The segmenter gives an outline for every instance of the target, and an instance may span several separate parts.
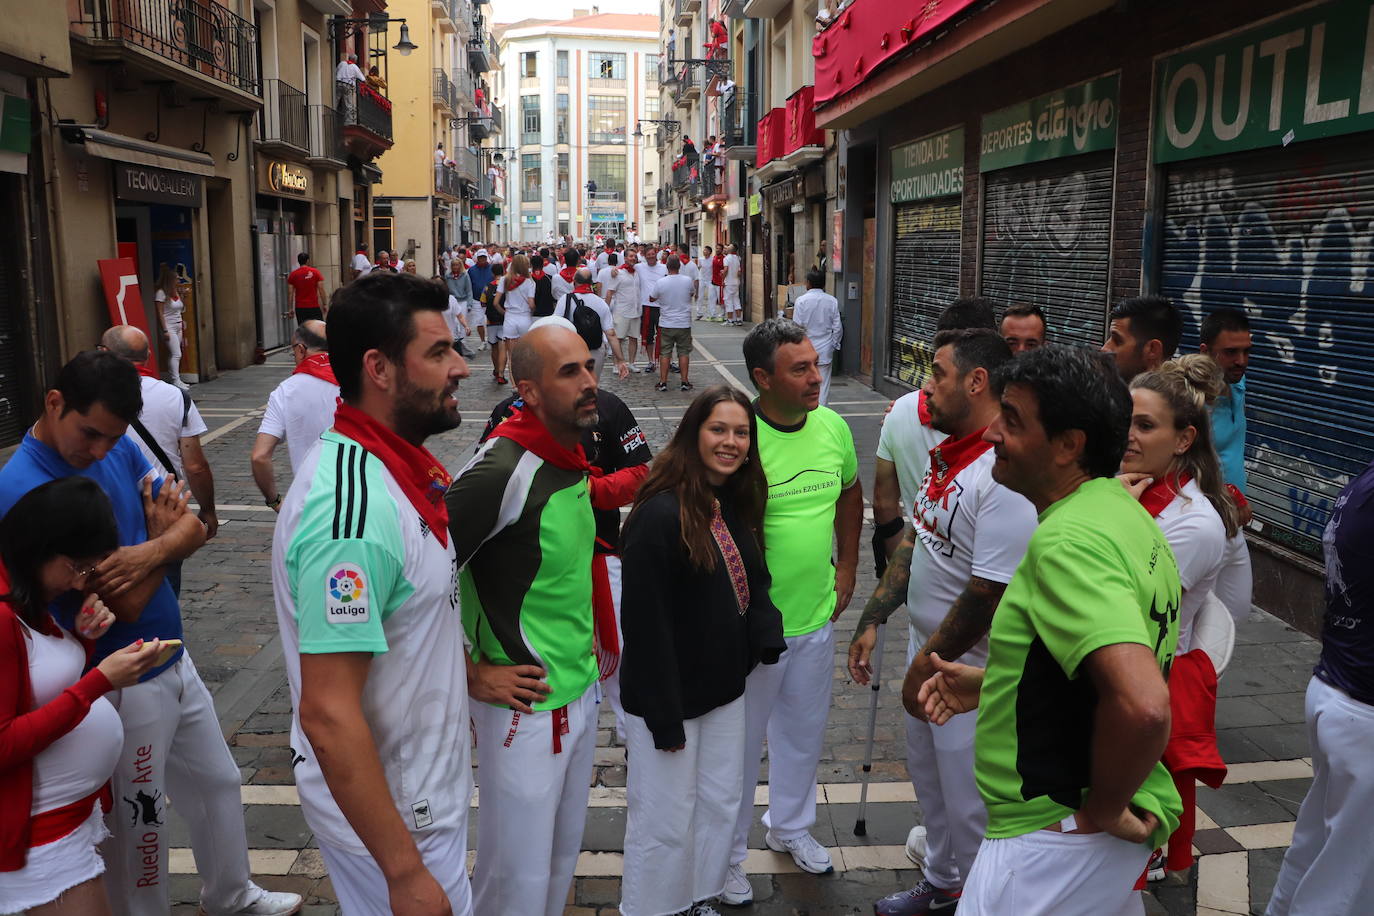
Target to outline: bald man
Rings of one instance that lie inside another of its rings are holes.
[[[325,322],[317,319],[304,321],[295,331],[291,348],[295,363],[293,373],[272,392],[250,457],[253,478],[267,505],[275,511],[280,509],[282,497],[275,478],[273,455],[281,440],[286,439],[293,476],[332,423],[340,392],[329,358]]]
[[[497,428],[451,484],[447,500],[462,597],[463,623],[472,649],[468,675],[479,767],[481,809],[472,882],[476,914],[562,915],[582,838],[595,747],[597,661],[593,651],[592,571],[595,524],[585,458],[577,448],[583,431],[598,424],[596,363],[580,336],[557,318],[530,330],[514,346],[510,360],[517,391],[525,406]]]
[[[199,517],[206,527],[208,537],[215,537],[218,525],[216,512],[213,474],[202,449],[200,438],[208,429],[189,394],[160,379],[150,366],[151,352],[147,336],[136,326],[120,325],[108,329],[101,338],[100,347],[134,364],[140,373],[143,407],[138,420],[131,424],[125,435],[135,443],[161,475],[173,474],[178,480],[185,480],[199,507]],[[180,564],[168,575],[174,590],[179,594]]]

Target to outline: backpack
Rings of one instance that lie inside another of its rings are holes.
[[[552,291],[551,278],[546,274],[535,280],[535,291],[531,313],[534,318],[553,316],[556,305],[556,299]]]
[[[564,303],[564,316],[570,320],[590,351],[594,351],[601,348],[604,334],[600,318],[595,310],[584,304],[583,300],[569,292]]]
[[[494,327],[502,325],[505,316],[496,306],[499,290],[498,282],[494,279],[482,293],[481,300],[483,304],[488,324]]]

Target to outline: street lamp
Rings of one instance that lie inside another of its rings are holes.
[[[400,37],[397,44],[392,48],[403,56],[407,56],[419,46],[411,42],[408,26],[405,19],[392,20],[401,23],[400,30]]]
[[[644,134],[640,125],[647,123],[659,125],[668,135],[676,133],[681,130],[681,125],[680,121],[669,119],[637,119],[636,123],[636,127],[632,135],[635,139],[639,140],[644,138]]]

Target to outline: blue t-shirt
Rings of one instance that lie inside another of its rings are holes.
[[[485,266],[474,264],[468,271],[473,297],[480,296],[482,291],[489,285],[493,278],[493,270],[490,264]]]
[[[1245,412],[1245,378],[1230,386],[1228,393],[1215,401],[1211,411],[1214,442],[1221,464],[1225,483],[1232,484],[1244,494],[1246,490],[1246,473],[1244,463],[1244,456],[1247,427]]]
[[[1323,625],[1321,654],[1314,670],[1316,676],[1349,694],[1355,700],[1374,706],[1374,463],[1350,482],[1338,497],[1323,537],[1326,572],[1326,610]]]
[[[121,546],[132,546],[148,540],[141,490],[142,479],[153,469],[137,446],[127,437],[121,439],[102,459],[82,470],[71,466],[52,448],[36,439],[31,432],[26,434],[18,450],[0,471],[0,516],[6,514],[15,503],[31,490],[51,480],[77,475],[88,477],[98,483],[112,502]],[[97,643],[93,663],[138,640],[183,638],[182,622],[177,598],[165,578],[137,620],[129,623],[116,621]],[[83,596],[69,595],[58,599],[50,609],[60,624],[71,630]],[[165,665],[152,669],[139,680],[147,681],[180,659],[183,650],[178,649]]]

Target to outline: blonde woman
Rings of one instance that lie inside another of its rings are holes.
[[[185,304],[180,295],[177,276],[172,267],[164,263],[160,267],[159,275],[155,288],[155,301],[158,306],[162,323],[163,337],[168,349],[170,378],[171,383],[182,390],[189,390],[189,386],[180,377],[180,362],[185,346],[184,316]]]

